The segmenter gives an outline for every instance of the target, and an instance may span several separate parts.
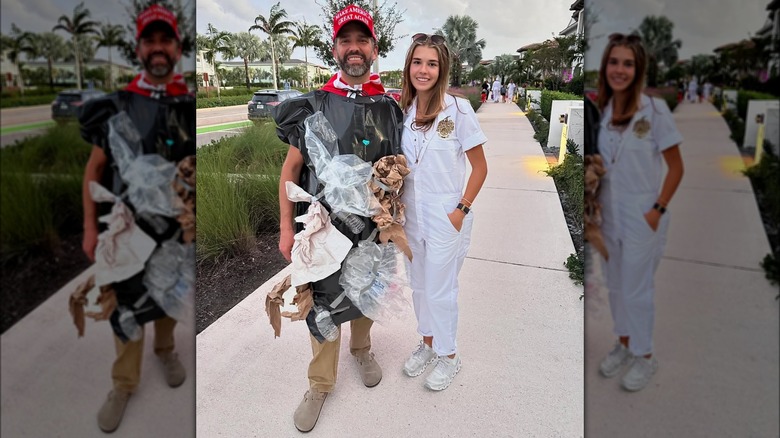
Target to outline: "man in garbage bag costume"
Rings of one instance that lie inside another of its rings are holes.
[[[333,55],[341,69],[323,88],[286,101],[277,107],[274,114],[280,139],[290,146],[280,177],[280,250],[286,259],[290,261],[296,230],[293,221],[294,217],[305,213],[309,203],[293,203],[286,198],[285,182],[291,181],[313,195],[319,194],[318,183],[305,142],[304,119],[320,110],[332,126],[338,138],[338,145],[340,154],[353,154],[372,164],[384,156],[401,154],[400,140],[403,127],[403,114],[393,99],[386,96],[377,74],[370,74],[370,66],[378,55],[377,40],[371,15],[357,6],[348,6],[334,16],[333,33],[334,44]],[[368,387],[376,386],[381,381],[382,371],[370,350],[370,331],[373,321],[367,318],[345,297],[335,308],[329,307],[342,292],[339,280],[340,270],[322,280],[311,283],[315,304],[329,309],[335,325],[350,321],[351,328],[351,354],[355,356],[363,383]],[[308,371],[310,388],[294,415],[294,426],[303,433],[314,429],[326,396],[333,388],[336,382],[340,343],[340,337],[332,342],[325,342],[314,321],[314,310],[307,319],[310,330],[313,355]],[[339,231],[352,240],[353,246],[368,238],[376,227],[371,218],[359,216],[366,226],[359,234],[352,233],[347,225],[337,218],[331,217],[333,223]]]
[[[141,150],[131,152],[135,155],[157,154],[172,163],[189,162],[194,179],[195,129],[195,98],[189,91],[181,75],[173,71],[182,54],[181,39],[176,18],[172,12],[159,5],[152,5],[137,16],[136,53],[144,69],[125,89],[85,104],[79,114],[83,139],[94,145],[85,171],[83,197],[84,213],[84,232],[83,249],[91,260],[95,261],[99,230],[97,218],[110,205],[96,203],[90,196],[90,182],[97,182],[119,196],[135,214],[135,225],[153,239],[156,247],[169,240],[182,241],[182,227],[176,218],[161,216],[152,217],[141,215],[126,197],[127,183],[122,179],[109,143],[109,118],[124,110],[141,137]],[[139,384],[144,342],[143,324],[154,320],[155,332],[154,351],[162,363],[167,383],[172,387],[180,386],[186,378],[185,370],[174,351],[174,329],[176,321],[165,313],[149,296],[144,281],[144,270],[130,277],[101,288],[100,302],[103,310],[103,318],[110,319],[114,331],[117,357],[112,368],[113,389],[98,414],[98,426],[105,432],[112,432],[119,426],[128,400]],[[120,322],[120,313],[138,329],[130,335]],[[191,262],[185,256],[182,265]],[[187,232],[195,233],[191,227]]]

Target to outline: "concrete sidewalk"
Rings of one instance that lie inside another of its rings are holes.
[[[37,308],[5,332],[0,339],[0,383],[2,387],[0,435],[4,437],[93,437],[106,436],[97,426],[97,413],[112,386],[111,369],[115,356],[114,336],[108,321],[95,322],[87,318],[84,338],[79,339],[68,310],[69,295],[95,271],[90,268],[66,285]],[[187,379],[183,385],[174,389],[167,387],[161,365],[153,353],[153,326],[146,330],[145,350],[140,385],[129,401],[122,424],[112,437],[190,437],[195,435],[195,423],[193,401],[195,397],[194,373],[194,322],[187,324],[178,324],[175,330],[176,350],[187,371]]]
[[[684,138],[681,149],[685,167],[684,178],[669,208],[671,221],[666,250],[656,276],[655,354],[659,361],[659,369],[649,386],[639,393],[629,393],[620,389],[620,377],[605,379],[598,374],[598,364],[615,343],[606,295],[601,297],[606,301],[596,311],[587,311],[585,348],[587,425],[586,436],[601,437],[633,436],[638,437],[678,436],[693,437],[729,436],[740,437],[778,437],[778,382],[779,346],[777,290],[765,279],[759,263],[770,250],[749,179],[740,173],[744,166],[736,146],[729,138],[728,126],[712,105],[683,103],[675,110],[675,121]]]
[[[391,437],[400,436],[503,436],[583,436],[583,308],[579,297],[583,288],[574,286],[562,262],[574,251],[553,181],[542,172],[548,164],[537,142],[533,141],[533,128],[515,105],[487,103],[477,115],[489,140],[485,147],[489,165],[489,178],[474,205],[475,221],[470,252],[461,273],[460,313],[458,343],[464,366],[451,387],[439,394],[424,389],[422,377],[414,379],[403,376],[400,368],[419,340],[412,306],[395,322],[373,326],[373,351],[385,374],[377,388],[365,388],[359,380],[357,367],[348,350],[348,328],[342,343],[338,384],[325,403],[317,427],[309,434],[314,437],[351,436]],[[307,368],[312,353],[305,323],[284,321],[281,336],[275,340],[263,308],[265,296],[274,283],[287,274],[285,269],[197,336],[197,432],[200,437],[298,436],[291,417],[308,387]]]

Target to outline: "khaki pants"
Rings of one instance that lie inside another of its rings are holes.
[[[341,332],[338,338],[332,342],[319,343],[314,337],[310,335],[311,340],[313,357],[308,369],[308,376],[311,388],[314,388],[321,392],[331,392],[336,383],[341,337]],[[362,352],[370,351],[370,329],[374,321],[363,316],[361,318],[350,321],[350,351],[352,355],[357,355]]]
[[[141,371],[145,335],[142,326],[142,336],[140,340],[123,343],[118,337],[114,336],[117,356],[112,368],[113,389],[133,393],[139,384]],[[169,317],[165,317],[154,321],[155,330],[154,343],[154,352],[158,356],[174,350],[174,337],[173,332],[177,321]]]

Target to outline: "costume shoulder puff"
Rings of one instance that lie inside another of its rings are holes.
[[[315,112],[316,104],[316,93],[323,91],[317,90],[294,98],[288,99],[272,109],[272,115],[277,126],[277,134],[282,142],[298,147],[299,133],[304,121],[307,117]]]
[[[79,107],[77,115],[80,125],[80,132],[83,139],[90,144],[99,146],[105,148],[108,134],[108,128],[107,123],[108,119],[119,112],[119,97],[118,93],[110,93],[112,94],[89,100]]]

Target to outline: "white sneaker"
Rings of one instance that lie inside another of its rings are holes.
[[[616,376],[624,366],[629,363],[634,356],[622,343],[617,342],[613,349],[602,361],[599,368],[601,373],[604,377],[610,378]]]
[[[440,356],[437,358],[435,368],[427,378],[424,386],[432,390],[438,391],[446,389],[451,383],[455,376],[461,368],[461,361],[459,355],[451,359],[446,356]]]
[[[622,380],[622,384],[623,388],[629,391],[638,391],[645,388],[657,370],[658,366],[658,362],[653,355],[651,358],[635,357],[631,367]]]
[[[412,354],[406,362],[403,368],[403,372],[410,377],[416,377],[420,375],[424,372],[428,365],[434,362],[437,356],[435,352],[428,345],[421,341],[419,346]]]

